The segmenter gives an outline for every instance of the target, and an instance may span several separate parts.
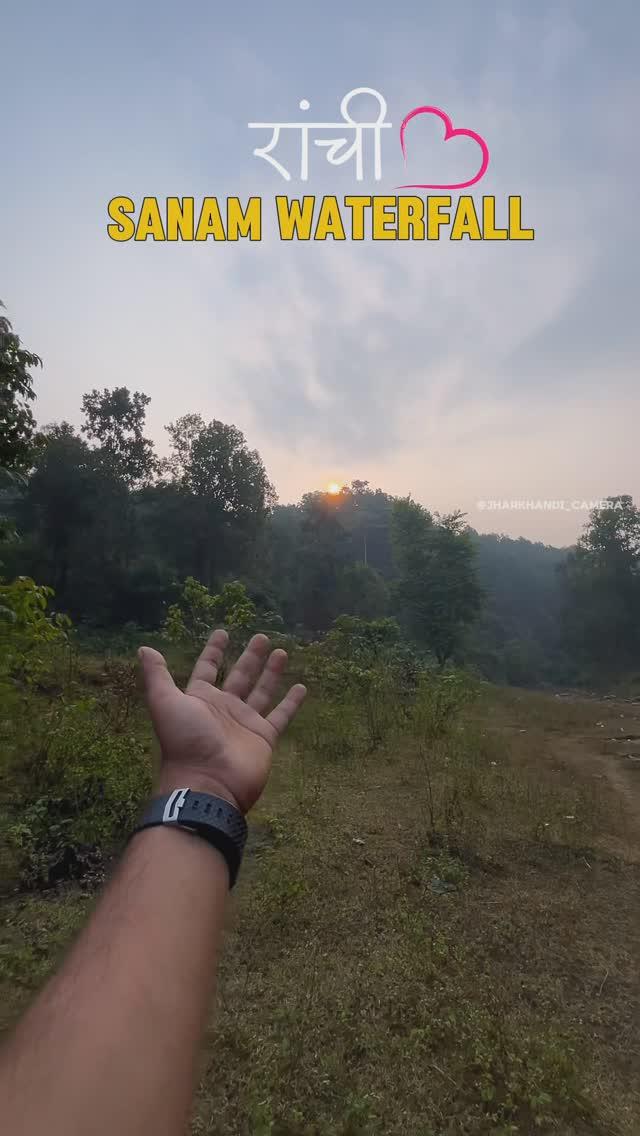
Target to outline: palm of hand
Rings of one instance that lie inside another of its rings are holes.
[[[306,693],[304,687],[294,686],[280,704],[266,717],[262,715],[272,701],[287,658],[284,651],[269,651],[269,640],[264,636],[255,636],[226,679],[222,690],[214,686],[227,638],[223,631],[215,631],[197,662],[185,693],[175,686],[162,656],[148,647],[142,650],[142,658],[149,708],[163,758],[160,781],[163,791],[186,786],[212,792],[232,800],[245,813],[260,795],[270,772],[272,752],[278,738],[299,707]]]

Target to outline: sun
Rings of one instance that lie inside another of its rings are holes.
[[[328,483],[326,491],[330,495],[339,495],[342,487],[339,483],[333,481]]]

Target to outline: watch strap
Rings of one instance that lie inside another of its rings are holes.
[[[200,836],[222,853],[229,869],[230,887],[234,886],[238,875],[248,831],[245,817],[235,806],[223,798],[189,789],[175,789],[171,794],[154,798],[149,804],[133,834],[150,827],[160,826],[179,827]]]

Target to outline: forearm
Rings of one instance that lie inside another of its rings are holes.
[[[45,1130],[49,1136],[114,1136],[177,1136],[184,1132],[192,1094],[196,1054],[212,994],[228,884],[228,871],[222,856],[202,839],[176,830],[156,827],[135,836],[89,923],[56,976],[48,984],[19,1025],[0,1057],[0,1094],[4,1127],[17,1136],[35,1136]]]
[[[197,1051],[212,992],[230,874],[223,856],[204,839],[168,826],[142,830],[134,837],[95,912],[58,974],[49,982],[0,1054],[0,1117],[4,1129],[19,1136],[165,1136],[182,1136],[189,1112]],[[269,774],[273,746],[302,703],[306,689],[297,683],[269,713],[287,659],[284,650],[271,650],[267,637],[255,634],[219,689],[216,683],[228,637],[222,629],[215,630],[204,647],[184,693],[175,686],[162,655],[150,648],[140,649],[146,696],[163,757],[159,789],[164,794],[186,786],[221,797],[245,814],[259,798]],[[237,817],[230,828],[239,842]]]

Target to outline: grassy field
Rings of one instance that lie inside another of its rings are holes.
[[[373,751],[326,744],[322,705],[313,699],[278,754],[270,787],[252,816],[249,852],[232,903],[215,1010],[205,1042],[192,1131],[220,1136],[317,1136],[547,1133],[632,1135],[640,1131],[639,1050],[640,867],[638,842],[640,706],[484,687],[438,737],[425,735],[418,715],[410,727],[391,734]],[[46,890],[5,893],[0,958],[2,1022],[6,1028],[48,972],[95,901],[95,883],[79,881]],[[99,690],[103,675],[97,662],[86,673]],[[136,701],[130,718],[147,730]]]

